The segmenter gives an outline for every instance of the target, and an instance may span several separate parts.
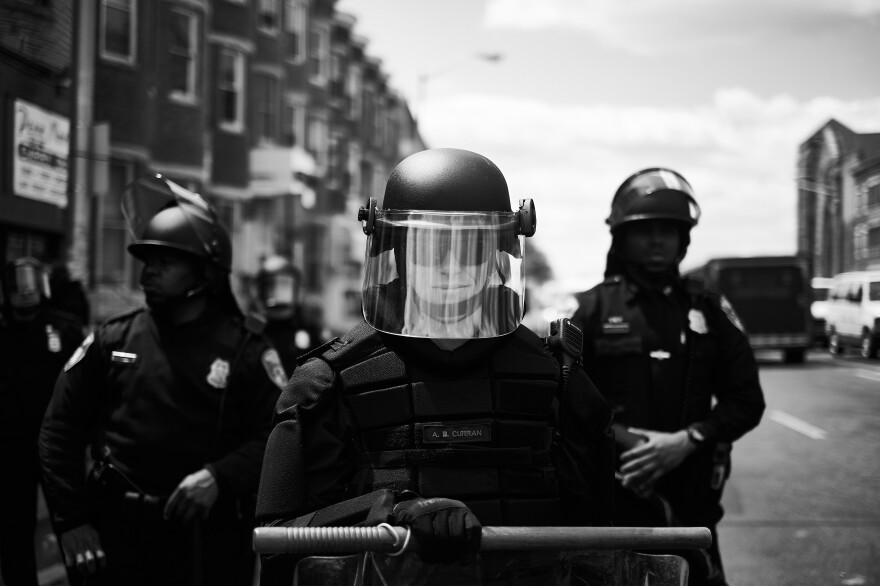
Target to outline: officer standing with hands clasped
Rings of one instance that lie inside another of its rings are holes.
[[[257,523],[272,526],[377,525],[383,522],[410,527],[411,537],[403,551],[416,551],[435,577],[465,574],[471,584],[493,575],[504,579],[535,574],[535,563],[552,569],[553,561],[531,551],[493,566],[490,554],[479,552],[482,525],[536,526],[608,524],[613,486],[613,448],[608,405],[579,367],[564,371],[536,334],[522,326],[524,237],[535,232],[534,205],[528,199],[512,212],[506,180],[498,168],[484,156],[459,149],[430,149],[407,157],[390,174],[381,204],[374,199],[359,213],[367,238],[363,305],[364,321],[349,332],[302,357],[278,403],[263,466],[257,508]],[[263,556],[262,584],[290,584],[296,560],[292,554]]]
[[[48,307],[51,291],[45,266],[34,257],[22,257],[7,263],[3,268],[0,294],[0,446],[0,460],[4,468],[4,477],[0,484],[0,568],[5,585],[38,585],[34,540],[37,523],[37,499],[40,474],[37,439],[43,415],[52,393],[56,379],[66,361],[83,340],[82,324],[74,316]]]
[[[255,567],[250,542],[255,494],[272,411],[285,378],[277,353],[255,323],[243,317],[229,287],[232,253],[229,236],[207,201],[159,175],[137,181],[125,195],[123,208],[133,239],[128,251],[144,263],[140,281],[148,306],[108,320],[71,357],[58,379],[52,401],[44,419],[39,442],[47,500],[71,580],[90,584],[250,584]],[[83,477],[85,446],[90,445],[94,463],[87,478]]]
[[[679,267],[690,242],[690,229],[698,223],[700,211],[690,185],[681,175],[671,169],[651,168],[637,172],[622,183],[614,196],[608,221],[613,235],[603,283],[578,296],[579,307],[571,320],[584,332],[583,366],[613,407],[620,464],[618,472],[620,483],[615,498],[615,526],[679,525],[709,527],[714,540],[708,552],[682,553],[691,564],[690,584],[725,584],[715,528],[723,513],[720,503],[724,482],[730,473],[730,444],[758,425],[765,405],[754,356],[741,324],[726,299],[705,289],[700,282],[679,276]]]

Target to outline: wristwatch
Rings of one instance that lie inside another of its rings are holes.
[[[687,434],[689,439],[696,447],[700,447],[706,444],[706,438],[704,434],[694,425],[689,425],[686,429]]]

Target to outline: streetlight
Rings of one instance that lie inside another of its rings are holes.
[[[428,81],[438,78],[474,60],[480,60],[492,63],[496,63],[502,60],[503,54],[496,52],[477,52],[461,58],[431,72],[423,73],[418,76],[418,81],[416,101],[416,113],[415,117],[418,121],[422,115],[427,98],[427,85]]]

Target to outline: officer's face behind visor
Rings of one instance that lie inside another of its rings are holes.
[[[523,237],[516,235],[517,219],[513,212],[454,213],[414,211],[377,210],[375,232],[368,237],[364,295],[364,314],[366,321],[381,331],[406,336],[430,338],[489,338],[509,333],[517,327],[522,317],[524,280],[522,260]],[[398,279],[402,295],[378,298],[373,289],[391,283]]]
[[[10,305],[16,309],[29,309],[37,307],[41,301],[42,292],[47,291],[47,286],[44,282],[45,276],[40,270],[30,264],[24,264],[14,268],[7,277],[7,285]]]

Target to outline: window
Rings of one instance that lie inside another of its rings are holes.
[[[257,28],[261,31],[273,35],[278,33],[280,17],[279,12],[279,0],[258,0],[257,13]]]
[[[325,26],[316,26],[309,32],[309,78],[311,82],[320,85],[326,84],[329,56],[329,28]]]
[[[224,47],[219,54],[218,79],[217,86],[219,106],[218,110],[220,128],[232,132],[239,132],[243,131],[244,101],[244,54]]]
[[[133,178],[133,171],[131,165],[113,160],[110,164],[110,184],[105,198],[101,200],[100,217],[100,235],[101,247],[100,262],[96,275],[99,283],[117,285],[134,284],[129,282],[129,277],[133,274],[132,261],[129,254],[125,253],[128,237],[125,220],[121,210],[121,204],[122,194]]]
[[[307,39],[308,7],[307,3],[301,0],[286,0],[285,17],[285,30],[290,36],[289,53],[296,65],[305,62],[307,51]]]
[[[101,27],[99,39],[99,49],[101,57],[106,60],[129,64],[133,64],[135,60],[135,46],[137,15],[137,0],[101,0],[100,17]]]
[[[870,207],[876,206],[880,206],[880,182],[867,188],[867,205]]]
[[[198,24],[196,15],[186,11],[173,10],[171,14],[170,25],[168,80],[172,98],[194,101],[196,93],[196,79]]]
[[[304,145],[306,134],[306,109],[307,97],[300,95],[289,95],[285,97],[285,101],[282,118],[282,135],[281,139],[284,145],[289,146],[298,145]]]
[[[880,257],[880,226],[874,227],[867,230],[867,246],[866,257],[873,258]]]
[[[312,153],[320,169],[325,169],[327,162],[328,136],[328,126],[326,120],[316,117],[312,117],[309,122],[307,149]]]
[[[353,120],[359,119],[362,105],[361,98],[361,71],[359,67],[355,66],[350,66],[348,70],[347,83],[347,94],[351,97],[349,115]]]
[[[277,143],[278,131],[278,123],[280,102],[279,97],[279,83],[276,77],[264,74],[256,74],[254,80],[254,101],[253,105],[254,115],[254,130],[256,138],[261,142]]]
[[[333,52],[330,57],[330,94],[332,98],[341,98],[345,96],[344,73],[344,60],[343,56]]]

